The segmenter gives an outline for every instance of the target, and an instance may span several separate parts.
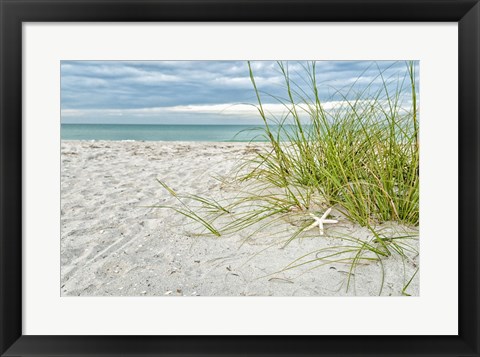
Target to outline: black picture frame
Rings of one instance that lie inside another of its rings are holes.
[[[165,356],[267,356],[280,355],[303,356],[312,355],[331,356],[479,356],[479,300],[479,178],[480,50],[480,6],[477,0],[232,0],[120,0],[0,0],[1,23],[0,170],[0,350],[1,356],[138,356],[154,355]],[[35,336],[22,334],[22,22],[99,22],[157,21],[296,21],[343,21],[458,22],[459,38],[459,213],[459,336]]]

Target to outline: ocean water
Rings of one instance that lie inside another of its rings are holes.
[[[124,124],[120,125],[114,124],[61,124],[61,140],[109,140],[120,141],[124,140],[145,141],[198,141],[221,142],[235,142],[266,141],[260,126],[250,125],[128,125]]]

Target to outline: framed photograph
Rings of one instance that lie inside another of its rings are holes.
[[[477,1],[226,1],[0,1],[1,17],[1,192],[1,297],[0,356],[102,355],[296,355],[479,356],[479,246],[478,242],[480,6]]]

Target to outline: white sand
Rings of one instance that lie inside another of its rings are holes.
[[[173,188],[184,193],[201,194],[220,199],[234,195],[234,191],[227,189],[211,175],[227,175],[239,159],[249,151],[246,143],[97,142],[83,141],[63,141],[62,146],[61,201],[61,295],[66,296],[317,296],[347,295],[374,296],[379,294],[382,270],[378,261],[357,267],[347,292],[348,264],[330,263],[310,271],[311,265],[267,276],[280,270],[299,257],[311,251],[347,243],[328,237],[335,230],[366,239],[369,232],[341,218],[337,226],[327,228],[326,236],[320,237],[315,230],[311,233],[312,238],[297,240],[282,250],[279,245],[264,249],[285,238],[267,232],[242,245],[249,231],[222,237],[199,237],[194,234],[198,227],[185,217],[170,210],[145,207],[162,204],[172,204],[176,201],[160,186],[156,179],[163,180]],[[419,258],[412,253],[412,260],[404,262],[397,254],[383,259],[384,279],[382,295],[402,295],[402,289],[417,268]],[[417,274],[406,291],[412,295],[419,295],[419,274]],[[295,228],[286,222],[280,222],[275,228],[290,230]]]

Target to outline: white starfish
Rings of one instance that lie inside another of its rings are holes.
[[[327,219],[326,218],[330,213],[331,212],[331,208],[330,208],[325,211],[325,212],[320,218],[311,213],[310,214],[311,217],[314,218],[315,222],[310,225],[310,226],[305,229],[308,230],[318,225],[319,227],[320,235],[324,235],[324,229],[323,224],[331,224],[338,223],[338,221],[337,220]]]

